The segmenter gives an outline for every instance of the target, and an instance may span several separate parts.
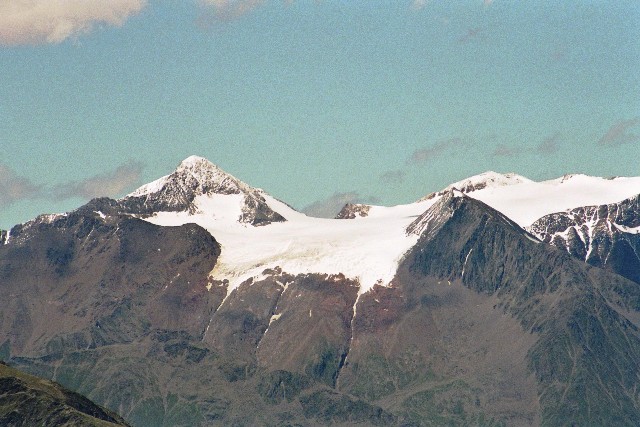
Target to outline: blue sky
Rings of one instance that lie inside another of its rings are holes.
[[[640,4],[636,1],[410,1],[187,0],[183,1],[127,0],[10,0],[0,4],[0,229],[45,213],[70,210],[99,195],[116,197],[171,171],[190,154],[202,155],[237,177],[301,209],[326,213],[347,200],[394,204],[410,202],[453,181],[488,170],[519,173],[537,181],[575,172],[601,176],[640,175]]]

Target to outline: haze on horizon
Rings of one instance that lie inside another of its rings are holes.
[[[1,229],[46,213],[70,210],[97,196],[117,197],[172,171],[182,159],[194,154],[204,156],[228,172],[299,209],[330,210],[351,200],[389,204],[407,203],[457,180],[489,170],[518,173],[534,180],[554,178],[570,172],[601,176],[640,175],[637,159],[640,152],[640,3],[633,1],[532,1],[525,4],[496,0],[453,2],[430,0],[368,2],[244,0],[191,0],[183,2],[132,0],[70,2],[66,0],[9,0],[0,4],[0,220]]]

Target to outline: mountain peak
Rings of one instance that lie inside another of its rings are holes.
[[[444,224],[452,218],[456,212],[464,210],[467,212],[467,216],[472,217],[485,216],[493,218],[493,220],[501,222],[511,228],[524,232],[528,235],[518,224],[514,222],[502,213],[481,201],[467,195],[463,192],[455,188],[441,192],[441,197],[422,214],[415,219],[406,229],[406,235],[432,236],[445,225]],[[527,236],[532,240],[536,240],[529,236]]]
[[[133,211],[145,215],[152,215],[159,212],[188,212],[193,215],[201,210],[197,198],[205,197],[237,195],[242,196],[241,216],[238,221],[255,225],[265,225],[271,222],[280,222],[286,220],[281,215],[271,209],[266,201],[262,190],[252,187],[226,172],[205,158],[193,155],[183,160],[172,173],[139,188],[125,197],[122,201],[131,206]]]
[[[172,173],[142,186],[126,197],[136,197],[145,196],[157,193],[171,187],[179,187],[182,193],[193,193],[196,195],[216,193],[219,194],[236,194],[249,192],[256,190],[223,170],[205,158],[193,155],[183,160]]]
[[[219,178],[230,178],[240,184],[239,180],[223,170],[218,166],[207,159],[203,157],[192,155],[181,161],[174,172],[175,173],[188,172],[194,175],[204,178],[218,177]]]
[[[490,187],[500,187],[524,183],[528,182],[532,182],[530,179],[512,172],[504,174],[492,171],[486,171],[486,172],[467,178],[449,185],[445,190],[449,190],[454,188],[465,193],[471,192]]]
[[[183,167],[191,165],[202,164],[210,165],[215,167],[215,165],[205,158],[197,155],[192,155],[182,160],[182,161],[179,166],[179,167]]]
[[[512,172],[504,174],[492,171],[487,171],[453,183],[449,185],[442,190],[438,192],[431,193],[418,201],[428,200],[444,194],[448,191],[455,189],[463,193],[469,193],[487,188],[494,188],[533,182],[533,181],[521,175]]]
[[[440,199],[438,200],[423,213],[419,216],[410,224],[406,227],[406,234],[409,235],[413,234],[418,236],[422,235],[424,231],[437,229],[453,215],[453,213],[464,200],[469,198],[460,191],[454,188],[449,190],[444,190],[439,193]],[[457,199],[464,199],[462,200],[455,200]]]

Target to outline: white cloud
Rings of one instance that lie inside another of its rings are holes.
[[[0,209],[19,201],[41,199],[65,200],[73,198],[90,199],[96,197],[116,197],[140,184],[141,173],[144,167],[142,163],[130,161],[108,172],[90,177],[80,181],[73,181],[60,184],[53,187],[45,187],[32,181],[28,178],[20,175],[6,165],[0,162]]]
[[[122,26],[130,16],[139,13],[145,6],[148,0],[2,0],[0,4],[0,45],[15,45],[53,43],[59,43],[71,37],[75,37],[90,32],[96,24],[103,24],[117,26]]]
[[[94,176],[81,181],[76,181],[65,183],[54,188],[53,193],[56,197],[64,199],[78,197],[88,199],[96,197],[114,197],[119,196],[127,190],[131,190],[134,185],[139,184],[140,177],[143,167],[141,163],[132,161],[121,166],[110,172]]]
[[[6,165],[0,163],[0,208],[11,205],[13,203],[20,200],[31,199],[40,195],[42,189],[27,178],[19,175]]]
[[[206,6],[212,7],[213,13],[213,17],[222,21],[230,21],[239,18],[252,11],[264,3],[266,0],[200,0],[203,5]]]

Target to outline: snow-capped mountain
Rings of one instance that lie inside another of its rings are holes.
[[[220,213],[224,209],[238,208],[237,221],[257,226],[277,222],[286,221],[281,215],[271,209],[264,197],[265,193],[261,190],[248,185],[227,173],[206,159],[196,156],[191,156],[180,163],[176,170],[171,174],[143,186],[120,200],[132,212],[149,215],[158,212],[187,212],[191,214],[201,213],[207,211],[213,215],[226,214],[230,212]]]
[[[462,180],[410,204],[390,207],[363,205],[346,205],[335,220],[307,217],[261,190],[255,189],[233,177],[203,158],[193,156],[184,160],[173,173],[140,188],[121,200],[127,207],[144,206],[133,212],[147,213],[146,220],[158,225],[173,226],[194,222],[206,229],[221,243],[223,251],[211,277],[229,283],[228,294],[245,280],[261,278],[264,270],[280,269],[288,274],[342,274],[359,282],[361,294],[376,284],[389,285],[404,255],[417,241],[422,227],[415,224],[432,205],[448,195],[458,192],[486,203],[524,228],[544,215],[590,204],[605,203],[640,193],[640,178],[625,178],[605,179],[580,175],[567,175],[555,180],[536,182],[514,173],[503,174],[488,172]],[[247,222],[265,225],[258,228],[242,226]]]
[[[545,215],[566,211],[580,207],[615,203],[640,193],[640,177],[626,177],[604,178],[576,174],[563,176],[559,178],[545,181],[537,182],[513,173],[502,174],[490,171],[451,184],[439,191],[428,194],[412,204],[415,208],[414,214],[419,215],[424,211],[422,203],[431,202],[454,189],[483,202],[501,212],[522,227],[526,228]],[[345,207],[345,213],[338,214],[340,218],[354,218],[366,215],[353,213],[351,211],[365,212],[369,216],[379,214],[384,211],[390,214],[395,208],[359,204]]]
[[[346,205],[336,220],[308,217],[266,193],[241,182],[203,158],[189,157],[171,173],[118,200],[99,198],[67,214],[44,215],[0,234],[0,358],[64,384],[121,413],[133,425],[289,424],[312,425],[625,425],[624,420],[640,420],[640,399],[635,389],[640,380],[640,285],[619,275],[634,279],[640,232],[640,178],[605,179],[575,174],[539,183],[515,174],[485,173],[451,185],[416,202],[398,206]]]

